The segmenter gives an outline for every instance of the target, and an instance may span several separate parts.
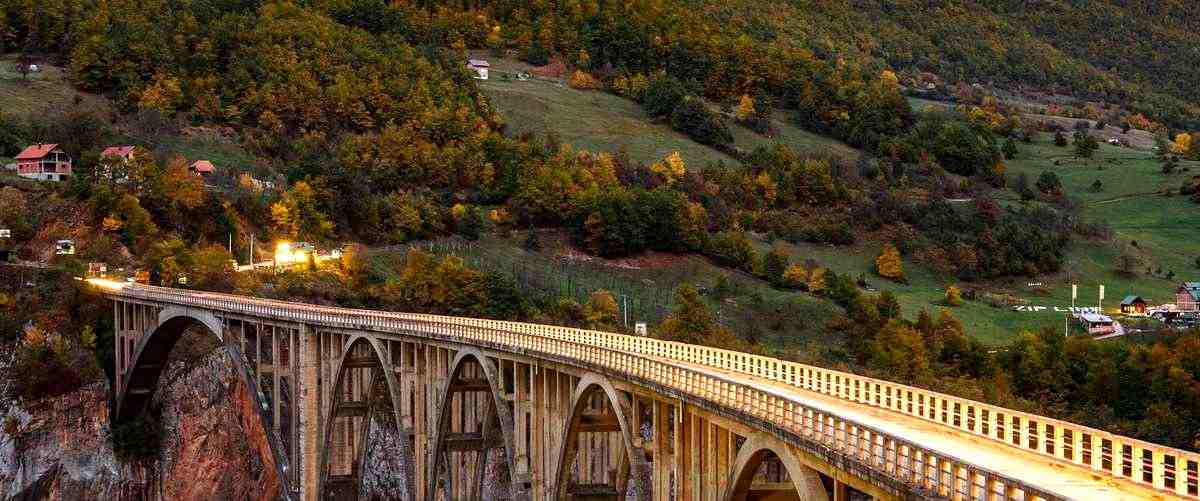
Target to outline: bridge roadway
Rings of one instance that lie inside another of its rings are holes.
[[[1082,500],[1151,499],[1199,499],[1197,471],[1200,455],[1131,439],[1074,424],[857,375],[741,353],[625,335],[510,322],[360,310],[91,280],[106,296],[244,314],[275,317],[312,324],[381,332],[398,331],[424,333],[435,338],[449,336],[485,346],[602,369],[679,398],[717,409],[724,415],[783,437],[852,470],[849,474],[863,478],[887,477],[892,483],[878,492],[895,496],[964,499],[1067,499]]]

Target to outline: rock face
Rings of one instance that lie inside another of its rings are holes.
[[[161,457],[161,491],[163,499],[196,500],[220,499],[241,500],[270,500],[277,499],[280,487],[265,434],[248,390],[237,376],[234,367],[223,349],[204,358],[195,368],[172,371],[162,382],[158,399],[162,406],[162,418],[165,434]]]
[[[40,401],[23,408],[14,405],[7,411],[6,422],[20,422],[16,434],[0,433],[0,498],[18,500],[265,500],[278,498],[280,484],[270,457],[266,436],[254,411],[253,400],[223,350],[217,350],[190,367],[175,366],[161,379],[158,401],[162,403],[163,441],[159,458],[139,464],[121,462],[115,456],[108,438],[109,422],[106,384],[97,384],[61,397]]]

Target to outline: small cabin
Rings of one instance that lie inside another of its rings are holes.
[[[1103,335],[1115,332],[1115,326],[1114,322],[1110,317],[1097,313],[1084,313],[1080,315],[1080,321],[1089,334],[1094,335]]]
[[[1142,297],[1135,295],[1127,295],[1120,304],[1120,310],[1122,314],[1127,315],[1142,316],[1146,314],[1147,303]]]
[[[480,80],[488,80],[490,65],[487,60],[477,59],[470,59],[467,64],[467,66],[474,74],[474,78]]]
[[[72,159],[56,144],[36,144],[27,147],[16,156],[18,174],[23,177],[44,181],[61,181],[72,174]]]
[[[189,170],[192,174],[197,175],[205,179],[215,173],[215,167],[209,160],[198,160],[189,165]]]
[[[1176,290],[1176,309],[1179,311],[1200,311],[1200,282],[1185,282]]]

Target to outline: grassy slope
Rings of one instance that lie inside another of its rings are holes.
[[[556,80],[505,81],[495,72],[491,80],[480,82],[480,87],[494,106],[506,119],[509,131],[514,134],[531,133],[538,135],[554,133],[566,144],[592,151],[617,151],[623,149],[635,160],[650,163],[661,159],[673,151],[679,151],[688,165],[700,166],[719,161],[730,163],[736,161],[727,155],[695,142],[664,124],[654,122],[632,101],[602,91],[583,91],[570,88]],[[736,146],[748,150],[777,141],[790,145],[799,150],[818,151],[857,158],[857,151],[837,141],[807,132],[790,124],[781,116],[776,121],[780,131],[775,139],[766,138],[740,126],[732,125]]]
[[[1114,309],[1122,296],[1131,293],[1142,295],[1152,303],[1171,302],[1175,285],[1181,280],[1195,280],[1200,276],[1195,261],[1200,252],[1200,206],[1181,196],[1163,196],[1155,193],[1164,186],[1177,188],[1186,177],[1200,173],[1200,162],[1182,162],[1180,167],[1190,171],[1164,175],[1151,152],[1103,145],[1094,159],[1086,163],[1072,159],[1070,148],[1059,148],[1050,143],[1048,136],[1032,145],[1022,145],[1020,157],[1008,163],[1012,172],[1025,172],[1031,180],[1047,169],[1057,173],[1069,195],[1084,201],[1084,217],[1107,223],[1114,231],[1115,243],[1083,242],[1069,250],[1067,271],[1046,285],[1053,285],[1051,299],[1069,303],[1071,279],[1082,286],[1081,294],[1094,301],[1097,284],[1106,285],[1106,310]],[[1133,278],[1115,273],[1113,264],[1123,245],[1136,239],[1147,268],[1175,271],[1176,277],[1172,280],[1147,275],[1144,270]],[[1090,188],[1097,179],[1103,183],[1103,192],[1092,192]],[[1062,165],[1053,165],[1057,159]]]

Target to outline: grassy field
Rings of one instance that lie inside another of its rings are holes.
[[[39,112],[49,107],[68,107],[85,106],[97,109],[108,109],[107,100],[102,97],[76,90],[68,84],[66,69],[41,63],[38,71],[23,77],[15,70],[16,55],[0,55],[0,109],[3,113],[11,115],[21,115]]]
[[[1174,174],[1164,175],[1158,162],[1150,151],[1103,145],[1091,161],[1074,160],[1070,148],[1055,147],[1048,137],[1031,145],[1021,145],[1018,158],[1008,163],[1011,173],[1024,172],[1032,181],[1044,171],[1056,172],[1069,195],[1082,201],[1084,218],[1111,226],[1115,242],[1081,242],[1070,249],[1065,272],[1046,281],[1051,290],[1050,299],[1070,303],[1070,282],[1079,283],[1092,303],[1099,284],[1106,285],[1105,309],[1112,311],[1125,294],[1140,294],[1153,304],[1173,301],[1174,288],[1179,282],[1200,280],[1200,270],[1195,261],[1200,254],[1200,206],[1179,195],[1167,196],[1159,194],[1165,187],[1177,188],[1187,178],[1200,173],[1200,162],[1182,162]],[[1123,246],[1135,242],[1144,264],[1136,276],[1126,276],[1116,272],[1114,263]],[[1093,192],[1092,185],[1099,179],[1103,190]],[[1166,279],[1166,273],[1175,272],[1174,279]]]
[[[565,143],[580,149],[615,152],[624,149],[634,160],[648,163],[656,161],[677,150],[688,165],[702,166],[719,161],[729,163],[736,162],[732,157],[696,142],[672,129],[666,124],[652,121],[635,102],[603,91],[583,91],[570,88],[560,81],[551,79],[503,80],[497,72],[489,81],[481,81],[479,85],[497,111],[504,117],[511,134],[531,133],[537,135],[554,134]],[[781,142],[798,150],[857,158],[857,151],[837,141],[805,131],[791,124],[781,113],[775,121],[780,133],[774,138],[766,138],[736,124],[731,124],[736,146],[748,151],[758,146]]]

